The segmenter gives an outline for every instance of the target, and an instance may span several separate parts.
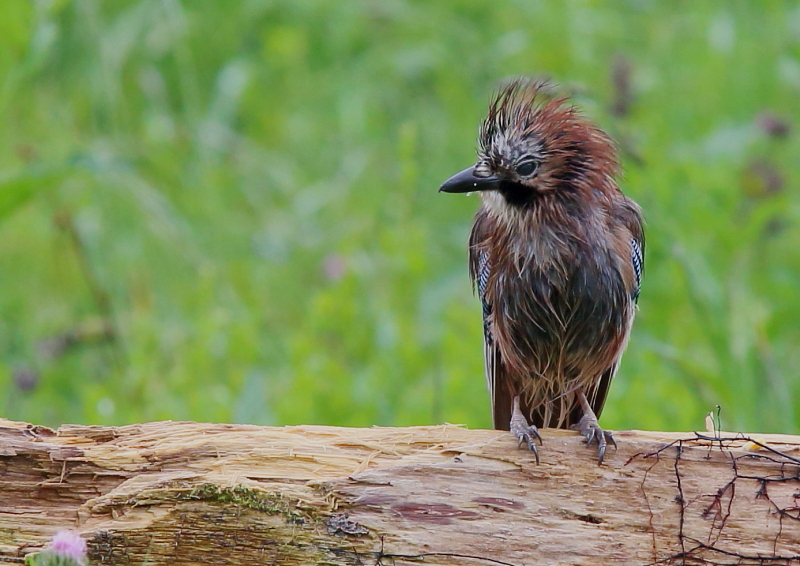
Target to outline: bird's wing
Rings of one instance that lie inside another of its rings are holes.
[[[484,333],[484,353],[485,375],[493,409],[493,425],[495,429],[509,430],[510,426],[512,403],[510,392],[505,382],[504,375],[505,370],[501,360],[499,348],[493,337],[491,325],[492,313],[492,305],[487,293],[491,271],[491,265],[489,255],[479,244],[483,240],[485,216],[479,212],[470,237],[469,257],[470,275],[475,289],[481,301]]]
[[[635,280],[630,291],[632,306],[627,324],[623,330],[623,334],[619,349],[619,354],[611,367],[604,371],[599,380],[594,398],[590,400],[594,412],[599,417],[604,406],[610,384],[618,369],[621,357],[627,345],[635,314],[635,305],[638,301],[644,269],[644,258],[645,242],[641,210],[632,200],[625,198],[617,211],[630,235],[630,259]],[[574,416],[579,419],[581,415],[576,412],[571,418],[575,423]]]
[[[631,260],[635,276],[635,286],[631,293],[634,303],[638,301],[644,268],[645,236],[644,238],[643,223],[640,208],[634,202],[629,199],[625,198],[621,208],[621,216],[625,226],[630,233],[631,243]]]
[[[644,266],[644,240],[642,235],[640,240],[633,236],[631,240],[632,260],[636,280],[635,284],[635,288],[632,294],[633,302],[638,302]]]

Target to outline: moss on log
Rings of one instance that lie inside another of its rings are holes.
[[[354,429],[313,426],[283,428],[179,422],[159,422],[119,427],[63,426],[57,430],[0,419],[0,564],[19,564],[60,529],[73,528],[88,540],[92,564],[278,564],[282,565],[497,564],[800,564],[800,436],[760,435],[755,442],[724,435],[719,439],[676,433],[616,432],[619,450],[611,449],[602,468],[576,433],[544,429],[541,466],[506,433],[453,426]]]

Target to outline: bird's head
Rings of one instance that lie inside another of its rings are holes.
[[[610,190],[619,167],[613,142],[607,135],[580,115],[566,97],[554,97],[549,82],[518,78],[505,86],[492,98],[488,113],[480,128],[478,158],[477,163],[452,177],[442,184],[440,191],[454,193],[484,191],[485,197],[494,200],[501,196],[503,205],[522,208],[529,207],[546,195],[552,196],[581,194],[585,197]]]

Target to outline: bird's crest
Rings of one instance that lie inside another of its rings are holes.
[[[554,110],[563,106],[566,98],[553,98],[553,85],[545,80],[539,80],[520,77],[509,82],[498,90],[490,102],[488,113],[480,128],[479,142],[481,151],[486,152],[490,150],[498,135],[520,139],[536,133],[535,127],[542,122],[542,115],[546,107],[549,115]],[[572,108],[562,108],[569,113]]]
[[[542,79],[516,78],[500,88],[490,102],[488,113],[480,128],[479,139],[479,172],[485,168],[495,174],[509,169],[522,156],[530,156],[544,165],[539,175],[538,188],[544,190],[555,188],[566,180],[575,188],[592,187],[603,191],[609,180],[619,173],[616,148],[612,140],[601,130],[584,117],[572,104],[567,96],[558,95],[552,83]]]

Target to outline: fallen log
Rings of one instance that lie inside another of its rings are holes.
[[[19,564],[60,529],[74,529],[88,541],[90,564],[189,564],[372,565],[431,564],[450,565],[625,564],[800,564],[800,436],[762,435],[750,440],[728,435],[626,431],[614,433],[620,449],[610,448],[602,467],[595,464],[596,449],[586,447],[575,432],[544,429],[540,465],[506,433],[453,426],[354,429],[316,426],[268,427],[180,422],[161,422],[115,427],[66,425],[56,430],[0,419],[0,564]]]

